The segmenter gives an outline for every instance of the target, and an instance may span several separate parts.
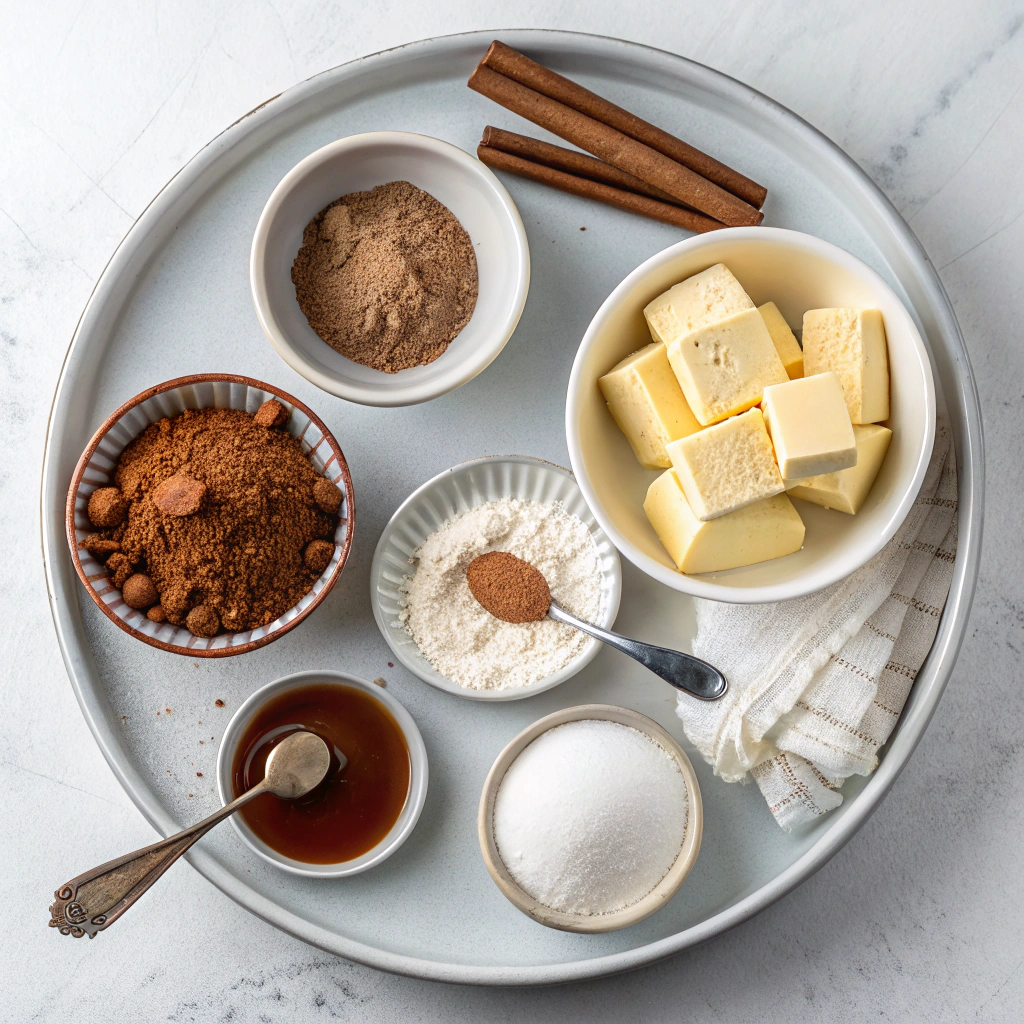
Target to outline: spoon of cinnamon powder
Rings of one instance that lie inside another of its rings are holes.
[[[467,565],[466,575],[468,586],[475,599],[491,614],[503,621],[515,624],[538,622],[548,617],[586,633],[633,658],[673,686],[701,699],[714,700],[724,695],[728,685],[725,676],[713,666],[691,655],[630,639],[579,619],[553,601],[544,575],[533,565],[509,552],[493,551],[476,557]]]

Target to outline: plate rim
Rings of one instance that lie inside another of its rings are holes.
[[[450,964],[381,950],[313,925],[244,885],[199,846],[186,856],[190,863],[228,896],[264,920],[323,950],[372,967],[426,980],[485,985],[543,985],[585,980],[645,966],[707,940],[749,919],[792,890],[827,862],[857,832],[889,790],[921,738],[949,678],[964,635],[978,575],[983,522],[984,459],[980,403],[966,348],[946,291],[920,242],[885,194],[848,155],[816,128],[781,104],[728,75],[684,57],[651,46],[600,35],[547,29],[511,29],[474,31],[427,38],[370,54],[309,77],[262,103],[227,127],[189,160],[149,202],[114,251],[89,296],[63,360],[47,422],[40,493],[40,541],[51,613],[69,679],[89,728],[116,778],[152,826],[165,837],[179,827],[151,795],[141,774],[114,754],[114,735],[104,722],[102,702],[84,688],[79,675],[93,670],[91,653],[74,647],[69,608],[79,596],[63,587],[59,562],[63,538],[63,503],[57,514],[57,543],[47,496],[65,491],[58,478],[53,455],[54,420],[67,385],[69,368],[84,327],[149,229],[149,222],[174,206],[184,192],[219,156],[310,93],[356,75],[371,66],[399,65],[414,56],[460,48],[473,41],[483,47],[498,35],[521,47],[542,46],[608,58],[632,54],[650,69],[669,75],[798,133],[806,144],[837,171],[841,182],[880,218],[917,274],[951,363],[961,429],[955,427],[960,503],[960,540],[950,592],[933,648],[915,682],[927,695],[904,715],[888,745],[888,754],[845,813],[798,859],[763,887],[704,921],[671,936],[629,950],[581,960],[521,966]]]

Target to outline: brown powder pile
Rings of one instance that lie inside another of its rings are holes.
[[[149,619],[183,625],[199,636],[213,636],[222,628],[235,633],[271,623],[308,593],[331,558],[341,491],[315,471],[297,439],[279,428],[288,419],[288,409],[272,399],[255,416],[235,409],[192,409],[152,424],[123,451],[114,474],[115,487],[101,488],[90,497],[89,517],[100,530],[81,545],[106,562],[107,569],[129,606],[148,610]]]
[[[408,182],[397,181],[341,197],[316,215],[304,230],[303,243],[291,269],[298,302],[314,332],[341,354],[358,363],[390,374],[436,360],[471,319],[478,293],[477,264],[470,237],[448,208]]]
[[[546,617],[551,604],[550,590],[544,575],[530,563],[508,552],[494,551],[476,557],[467,565],[466,575],[469,589],[478,602],[491,614],[497,618],[510,623],[521,623],[538,621]]]

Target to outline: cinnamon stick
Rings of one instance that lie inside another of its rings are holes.
[[[659,188],[711,218],[729,226],[758,225],[764,216],[752,206],[663,154],[576,110],[503,76],[483,65],[478,65],[469,79],[469,87],[614,166]]]
[[[737,171],[681,140],[559,74],[548,69],[495,39],[481,62],[498,73],[603,123],[675,160],[757,208],[762,206],[767,195],[767,189]]]
[[[556,169],[489,146],[481,144],[476,151],[479,159],[488,166],[525,177],[575,195],[596,200],[634,213],[674,225],[684,229],[701,233],[721,228],[725,226],[699,213]]]
[[[672,205],[680,205],[680,201],[668,193],[648,184],[640,179],[594,157],[492,126],[485,126],[480,144],[572,174],[647,196]]]

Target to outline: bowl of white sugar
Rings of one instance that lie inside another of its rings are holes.
[[[512,740],[496,759],[485,782],[479,807],[478,836],[486,867],[500,890],[515,907],[545,927],[580,933],[610,932],[635,924],[665,906],[681,887],[697,859],[702,835],[702,804],[696,777],[689,759],[670,734],[654,721],[634,711],[609,705],[583,705],[559,711],[535,722]]]
[[[615,621],[621,593],[621,565],[614,546],[591,514],[571,473],[555,464],[524,456],[482,457],[449,469],[421,485],[397,510],[380,538],[371,569],[371,603],[379,629],[398,660],[417,676],[438,689],[475,700],[501,701],[525,698],[558,685],[582,669],[599,652],[600,642],[551,619],[522,623],[505,622],[489,614],[471,593],[466,578],[467,567],[477,556],[494,551],[510,552],[537,568],[546,578],[553,600],[577,616],[610,630]]]

